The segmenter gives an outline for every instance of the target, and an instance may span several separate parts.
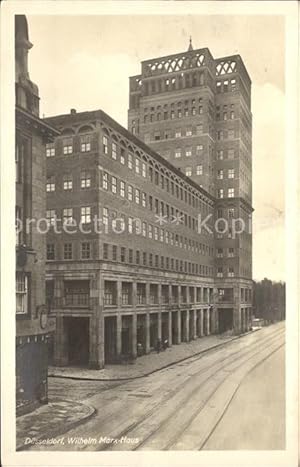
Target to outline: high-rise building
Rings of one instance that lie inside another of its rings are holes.
[[[26,17],[22,15],[16,15],[15,19],[16,111],[16,137],[15,156],[16,178],[16,225],[17,229],[16,244],[16,389],[17,411],[23,411],[33,407],[36,402],[47,402],[47,334],[51,328],[45,303],[45,252],[46,240],[45,235],[38,233],[37,222],[45,217],[46,205],[45,180],[45,143],[52,140],[59,132],[39,118],[39,95],[37,86],[30,80],[28,70],[28,52],[32,46],[28,37],[28,27]]]
[[[219,292],[218,304],[219,331],[225,330],[231,323],[236,331],[242,329],[246,319],[244,304],[252,301],[252,233],[251,229],[252,205],[252,125],[251,102],[251,81],[241,57],[236,55],[214,59],[208,48],[193,50],[191,40],[187,52],[146,60],[141,63],[141,74],[130,77],[130,93],[128,117],[128,126],[129,130],[207,191],[215,200],[214,220],[215,256],[215,284]]]

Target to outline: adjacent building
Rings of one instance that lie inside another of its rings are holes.
[[[129,130],[214,197],[215,268],[214,273],[215,285],[218,290],[218,318],[220,331],[233,327],[238,333],[245,328],[250,319],[252,298],[252,232],[251,227],[252,209],[252,125],[251,102],[251,80],[241,57],[236,55],[214,59],[208,48],[193,50],[191,40],[188,51],[176,54],[142,61],[140,74],[130,78],[128,125]]]
[[[28,37],[28,27],[26,17],[18,14],[15,21],[16,109],[16,137],[15,156],[16,178],[16,224],[17,228],[16,243],[16,389],[17,409],[30,408],[34,402],[47,402],[47,334],[53,322],[48,321],[47,311],[45,305],[45,259],[46,237],[39,233],[35,223],[29,223],[26,230],[26,221],[33,219],[37,220],[45,217],[46,203],[45,182],[46,184],[45,146],[46,142],[53,140],[58,133],[54,128],[39,118],[39,95],[37,86],[30,80],[28,70],[28,52],[32,46]]]

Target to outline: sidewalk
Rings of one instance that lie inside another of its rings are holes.
[[[67,378],[85,380],[114,381],[130,380],[143,377],[193,356],[223,345],[248,334],[250,332],[237,336],[214,335],[198,338],[187,343],[182,343],[179,345],[174,345],[164,351],[158,353],[153,351],[150,354],[139,357],[132,363],[117,364],[111,365],[106,365],[104,369],[100,370],[95,370],[77,367],[49,367],[48,376],[63,378]]]
[[[62,425],[65,431],[76,426],[91,417],[95,412],[95,408],[79,402],[64,400],[52,400],[52,401],[23,416],[17,417],[16,430],[16,450],[23,450],[35,444],[44,444],[46,450],[47,444],[54,444],[53,438],[62,432]]]

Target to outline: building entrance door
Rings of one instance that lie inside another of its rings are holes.
[[[70,365],[77,365],[84,366],[88,365],[89,359],[89,318],[81,317],[69,317],[65,319],[66,329],[68,337],[68,360]]]
[[[220,309],[219,308],[218,313],[219,333],[223,333],[231,329],[233,329],[233,309]]]

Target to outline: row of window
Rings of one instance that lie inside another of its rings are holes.
[[[173,129],[155,130],[152,134],[148,133],[144,133],[144,140],[146,144],[152,141],[157,141],[169,139],[175,139],[188,137],[195,136],[200,136],[206,133],[204,131],[204,126],[202,123],[195,126],[189,126],[185,128],[177,128]]]
[[[80,174],[80,188],[82,189],[86,189],[91,188],[91,173],[87,171],[82,171]],[[72,174],[65,174],[64,176],[63,174],[62,185],[62,189],[65,191],[72,191],[73,189],[73,178]],[[53,192],[56,190],[55,175],[48,177],[46,183],[46,191],[49,192]]]
[[[234,198],[235,196],[235,189],[233,188],[228,188],[227,191],[227,197],[230,198]],[[221,188],[217,190],[217,197],[220,198],[224,198],[226,193],[225,194],[225,189]]]
[[[82,206],[84,207],[80,207],[80,220],[81,224],[88,224],[92,222],[92,210],[91,206]],[[62,220],[65,225],[72,225],[75,219],[74,220],[73,208],[63,208],[63,213]],[[52,209],[48,209],[47,211],[46,209],[46,218],[48,226],[54,226],[56,222],[58,219],[56,214],[56,210]]]
[[[206,276],[211,276],[213,273],[213,267],[176,259],[151,253],[143,252],[139,250],[128,249],[105,243],[103,243],[103,260],[118,261],[122,263],[133,264],[172,270],[194,274],[198,274]],[[63,260],[71,260],[75,259],[74,253],[77,251],[73,243],[68,242],[63,244]],[[92,258],[91,242],[82,242],[80,248],[80,258],[84,260]],[[55,244],[53,243],[47,243],[46,258],[51,261],[56,259]]]
[[[110,155],[113,160],[118,160],[122,165],[126,165],[130,170],[134,170],[136,174],[140,175],[145,178],[147,178],[153,183],[184,202],[198,208],[200,201],[198,196],[196,196],[187,190],[180,186],[166,175],[155,169],[154,167],[143,162],[137,157],[133,157],[133,154],[129,152],[126,155],[124,148],[118,145],[114,142],[110,143],[107,136],[103,136],[103,152],[108,155]],[[200,153],[203,149],[203,145],[199,145],[196,150]],[[178,153],[177,157],[181,157],[181,149],[178,149]],[[187,157],[191,156],[192,152],[187,151]],[[193,151],[191,147],[189,151]]]
[[[91,141],[92,135],[85,135],[80,137],[80,152],[90,152],[91,150]],[[62,142],[63,146],[63,154],[66,155],[72,154],[74,149],[73,144],[73,137],[69,137],[67,138],[63,138]],[[46,157],[54,157],[55,155],[55,147],[54,143],[48,143],[50,144],[46,144]]]
[[[129,201],[146,208],[158,215],[166,216],[167,218],[172,217],[180,217],[185,220],[181,223],[190,228],[196,229],[196,219],[169,205],[150,195],[131,185],[126,183],[122,180],[117,179],[115,176],[112,176],[106,172],[102,172],[102,187],[105,191],[109,191],[120,196],[121,198],[125,198]],[[205,203],[199,201],[198,206],[201,211],[205,214],[212,212]],[[203,168],[199,165],[199,173]]]
[[[212,289],[190,286],[181,286],[180,295],[180,302],[185,304],[189,300],[190,303],[210,303],[212,296]],[[104,306],[116,306],[118,303],[118,296],[117,281],[104,281]],[[169,286],[166,284],[162,284],[160,290],[160,295],[161,303],[166,304],[170,303],[170,301],[174,304],[179,302],[179,293],[178,286],[172,286],[171,293],[169,293]],[[121,306],[132,305],[133,301],[133,282],[121,282]],[[137,282],[136,285],[136,305],[143,305],[147,304],[146,289],[146,284]],[[149,283],[149,304],[159,304],[159,289],[158,284]]]
[[[227,273],[227,277],[233,277],[235,276],[234,267],[230,267],[226,269],[222,267],[217,267],[217,276],[218,278],[222,278],[226,276]]]
[[[236,90],[237,88],[237,80],[234,78],[230,80],[218,80],[216,83],[216,92],[219,93],[232,92]]]
[[[132,248],[127,249],[124,247],[120,247],[120,254],[118,258],[118,249],[117,245],[112,245],[105,243],[103,245],[103,259],[108,260],[117,261],[119,257],[120,263],[126,263],[146,266],[194,274],[198,274],[206,276],[210,276],[213,275],[213,267],[190,262],[173,258],[158,255],[158,254],[149,253],[131,249]]]

